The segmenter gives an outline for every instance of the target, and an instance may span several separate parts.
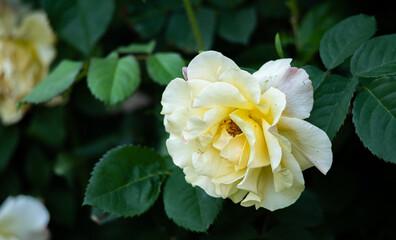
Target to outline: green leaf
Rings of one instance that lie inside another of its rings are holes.
[[[167,18],[166,12],[162,10],[164,9],[156,8],[155,6],[151,6],[151,9],[147,10],[148,9],[141,10],[134,15],[130,20],[134,27],[134,28],[143,39],[148,39],[153,37],[160,32],[164,25]],[[145,4],[150,6],[150,3]]]
[[[312,58],[319,48],[322,37],[326,31],[338,22],[339,18],[337,14],[341,11],[334,11],[331,1],[319,5],[309,10],[302,20],[298,31],[296,37],[296,45],[300,58],[305,62]]]
[[[5,169],[12,156],[13,153],[17,146],[19,137],[19,132],[17,128],[15,127],[9,127],[5,128],[0,125],[0,173]]]
[[[158,54],[151,55],[147,58],[146,63],[148,73],[151,78],[156,82],[162,85],[166,85],[173,79],[178,77],[183,78],[182,69],[185,65],[185,61],[183,59],[179,54],[175,53],[156,53]]]
[[[274,216],[279,222],[283,224],[287,224],[304,227],[313,227],[319,225],[323,220],[323,212],[317,198],[315,194],[307,189],[306,189],[296,203],[286,208],[278,210],[274,212]]]
[[[178,225],[189,230],[200,232],[205,232],[214,221],[222,206],[223,199],[219,198],[213,198],[207,195],[204,190],[198,187],[193,187],[185,181],[183,172],[179,170],[174,172],[169,178],[164,188],[164,204],[166,215]]]
[[[388,75],[392,75],[396,73],[396,50],[395,46],[396,38],[396,34],[390,34],[392,35],[387,35],[376,37],[368,41],[359,47],[354,54],[351,60],[351,72],[353,76],[366,77],[375,77]]]
[[[60,94],[69,88],[73,83],[76,79],[83,65],[81,62],[75,62],[67,60],[63,60],[51,73],[47,78],[46,78],[29,93],[21,102],[30,103],[34,103],[36,104],[48,101],[54,97]]]
[[[332,69],[336,67],[341,64],[344,60],[353,54],[357,48],[373,36],[376,30],[376,22],[374,17],[370,17],[366,15],[361,14],[354,16],[345,19],[326,32],[322,39],[320,43],[320,55],[323,62],[327,69]]]
[[[66,113],[64,108],[58,107],[56,108],[45,108],[37,109],[34,113],[28,127],[28,134],[38,140],[51,147],[60,147],[65,139],[67,133],[65,125],[65,115]]]
[[[300,67],[305,70],[309,76],[309,78],[312,82],[313,88],[315,92],[317,89],[325,79],[327,75],[327,72],[324,72],[318,68],[314,66],[310,65],[305,65],[307,66]]]
[[[250,37],[254,30],[256,26],[257,15],[254,8],[245,8],[247,9],[242,9],[235,12],[226,11],[222,11],[220,16],[220,20],[219,33],[221,37],[228,41],[235,43],[248,44]]]
[[[138,63],[133,56],[126,56],[120,59],[112,56],[104,59],[95,58],[91,60],[87,79],[89,88],[94,96],[107,104],[114,104],[123,100],[132,95],[137,88],[140,82],[140,72]]]
[[[396,76],[384,77],[374,80],[368,84],[364,85],[362,90],[358,94],[355,100],[353,110],[353,121],[355,125],[357,133],[363,143],[372,153],[388,162],[396,163],[396,81]]]
[[[165,35],[166,39],[177,47],[187,52],[196,52],[200,50],[198,47],[186,14],[184,13],[176,13],[171,16]],[[212,43],[213,43],[216,18],[215,12],[211,9],[207,8],[201,8],[196,11],[196,17],[199,28],[204,45],[205,49],[211,49]]]
[[[349,79],[336,75],[331,75],[326,78],[320,86],[314,93],[314,104],[313,109],[309,118],[307,121],[317,126],[326,132],[330,139],[333,139],[336,134],[343,123],[346,117],[350,103],[352,97],[358,82],[356,78]]]
[[[60,36],[63,39],[85,55],[89,55],[93,47],[105,32],[111,21],[115,7],[113,0],[59,0],[55,1],[51,0],[40,0],[41,4],[49,16],[52,25]]]
[[[115,215],[120,216],[131,217],[142,214],[152,206],[158,197],[160,192],[160,187],[167,173],[164,160],[154,150],[133,146],[122,146],[113,149],[106,153],[95,166],[85,194],[84,205],[90,205]]]
[[[143,44],[141,43],[133,43],[127,46],[119,47],[116,51],[116,52],[124,54],[138,53],[142,54],[150,54],[152,53],[154,49],[156,44],[155,40],[153,40],[148,43]]]

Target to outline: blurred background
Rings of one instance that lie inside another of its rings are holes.
[[[118,219],[86,206],[82,207],[84,194],[93,166],[107,150],[120,144],[136,144],[154,148],[169,160],[164,143],[167,136],[162,125],[160,100],[164,87],[152,81],[147,72],[144,61],[146,54],[135,54],[140,64],[142,82],[139,89],[128,103],[109,107],[93,97],[84,81],[75,82],[64,104],[56,107],[34,106],[20,122],[10,126],[0,126],[0,203],[9,195],[28,194],[43,200],[51,215],[49,227],[53,239],[273,239],[323,239],[396,239],[395,217],[396,213],[396,166],[375,157],[365,148],[356,135],[350,115],[333,141],[334,163],[326,177],[315,169],[305,170],[306,189],[297,203],[285,209],[272,212],[262,209],[244,208],[227,200],[215,223],[207,233],[192,233],[177,226],[165,216],[162,200],[157,201],[154,207],[140,217]],[[386,0],[360,1],[268,0],[264,1],[234,0],[191,0],[206,50],[211,49],[218,51],[231,58],[240,66],[250,69],[257,69],[267,61],[279,58],[274,45],[275,34],[279,33],[285,57],[294,58],[293,65],[298,67],[309,64],[324,69],[318,54],[320,40],[324,33],[335,24],[346,17],[360,13],[375,16],[377,23],[377,35],[396,33],[394,10]],[[102,1],[86,1],[90,21],[84,23],[93,29],[99,29],[91,39],[82,38],[80,22],[83,12],[79,11],[78,2],[84,0],[24,0],[32,9],[45,11],[57,36],[57,54],[52,68],[63,59],[80,60],[105,56],[120,46],[156,41],[154,52],[175,52],[182,55],[187,64],[201,49],[197,46],[182,0],[102,0],[114,2],[114,9],[108,10],[98,7]],[[334,72],[347,73],[348,60]],[[108,24],[95,18],[95,14],[110,19]]]

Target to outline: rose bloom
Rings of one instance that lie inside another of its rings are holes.
[[[312,166],[316,167],[325,175],[332,163],[331,142],[324,131],[304,120],[309,117],[313,104],[313,88],[306,71],[290,66],[291,59],[282,59],[265,63],[258,71],[252,74],[240,69],[232,60],[215,51],[205,51],[194,58],[184,72],[186,80],[178,78],[171,81],[163,93],[162,100],[165,127],[170,136],[166,143],[168,151],[176,165],[183,169],[187,183],[203,188],[208,195],[215,197],[229,198],[236,203],[240,201],[242,206],[263,207],[271,211],[291,205],[298,199],[304,189],[304,180],[302,171]]]
[[[44,240],[49,238],[49,234],[47,227],[49,220],[49,213],[43,204],[35,198],[28,196],[21,195],[16,197],[8,197],[0,208],[0,240]]]
[[[16,104],[21,100],[39,83],[47,76],[49,66],[55,55],[54,43],[55,41],[55,36],[49,25],[46,15],[42,12],[31,12],[19,4],[15,1],[1,1],[0,4],[0,117],[3,124],[6,125],[12,124],[20,120],[28,108],[28,105],[24,105],[18,110]]]

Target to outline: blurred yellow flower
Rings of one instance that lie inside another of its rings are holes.
[[[46,16],[43,12],[37,11],[33,12],[29,11],[18,3],[14,1],[1,1],[0,4],[0,117],[3,124],[6,125],[12,124],[20,120],[28,107],[27,105],[23,106],[18,110],[16,104],[22,99],[40,82],[47,76],[49,66],[54,58],[55,54],[55,50],[54,46],[55,40],[55,36],[49,24]]]
[[[187,81],[177,78],[171,81],[163,93],[162,100],[165,127],[170,136],[166,143],[168,151],[176,165],[182,168],[186,176],[186,181],[205,190],[208,195],[215,197],[229,198],[243,206],[263,207],[270,210],[274,210],[288,206],[296,201],[304,189],[304,180],[302,171],[314,165],[324,174],[328,171],[332,163],[331,143],[325,132],[304,120],[309,117],[313,104],[313,88],[306,71],[289,66],[292,59],[283,59],[267,62],[254,75],[240,69],[232,60],[215,51],[206,51],[194,58],[183,72]]]

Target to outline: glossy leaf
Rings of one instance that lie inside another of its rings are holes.
[[[183,78],[182,69],[185,65],[185,61],[183,59],[179,54],[175,53],[158,53],[149,56],[146,61],[147,70],[150,77],[156,82],[162,85],[166,85],[175,78],[179,77]]]
[[[142,214],[152,206],[158,197],[160,192],[160,187],[166,174],[166,166],[164,160],[154,151],[150,149],[133,146],[122,146],[113,149],[106,153],[95,166],[85,194],[84,205],[90,205],[112,214],[119,216],[131,217]]]
[[[83,65],[81,62],[75,62],[67,60],[63,60],[51,73],[47,78],[46,78],[29,93],[21,102],[32,103],[36,104],[48,101],[54,97],[60,94],[69,88],[73,83],[76,79]]]
[[[388,162],[396,163],[396,81],[396,76],[391,77],[384,77],[371,81],[363,81],[363,88],[358,94],[355,100],[353,110],[353,121],[355,125],[357,133],[365,146],[374,154]]]
[[[375,77],[389,75],[394,75],[396,72],[396,50],[395,46],[396,40],[396,34],[391,34],[377,37],[372,39],[368,41],[364,44],[359,47],[354,54],[351,60],[351,72],[354,76],[365,77]]]
[[[317,126],[326,132],[330,139],[333,139],[336,134],[343,123],[346,117],[350,103],[352,97],[358,82],[356,78],[349,79],[336,75],[331,75],[324,80],[320,86],[314,93],[314,106],[308,121]]]
[[[149,42],[144,44],[138,43],[133,43],[127,46],[119,47],[116,51],[116,52],[124,54],[138,53],[142,54],[148,54],[152,53],[154,49],[156,44],[155,40],[153,40]]]
[[[185,181],[183,172],[179,170],[174,172],[169,178],[164,189],[164,204],[166,215],[178,225],[189,230],[200,232],[206,231],[213,222],[221,209],[223,200],[220,198],[213,198],[209,196],[199,187],[193,187]]]
[[[117,57],[111,56],[111,57],[104,59],[95,58],[91,60],[91,64],[89,68],[87,82],[92,94],[97,98],[108,104],[114,104],[123,100],[132,95],[137,88],[140,82],[140,72],[138,63],[133,56],[128,56],[118,59]]]

